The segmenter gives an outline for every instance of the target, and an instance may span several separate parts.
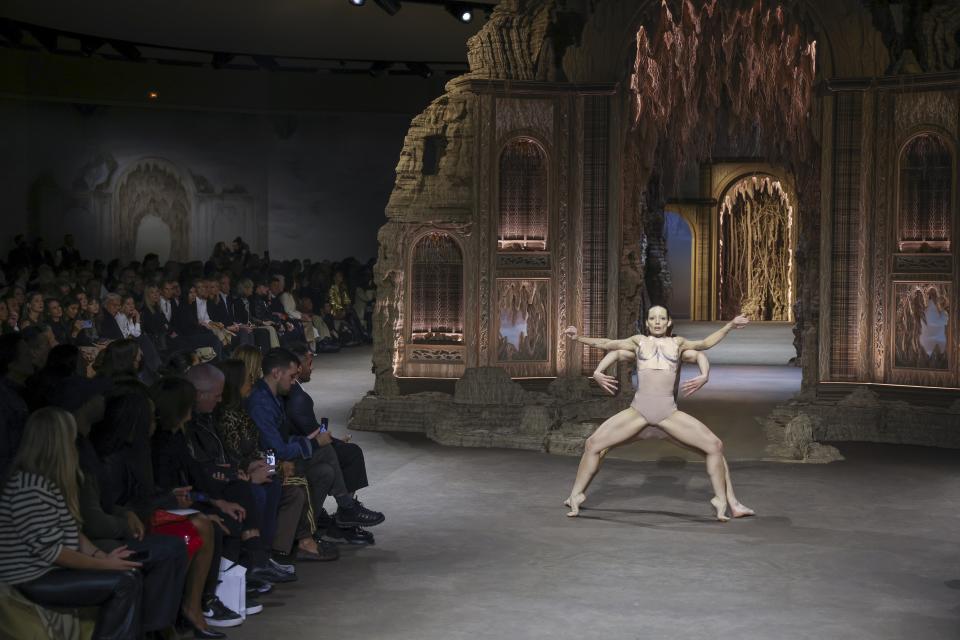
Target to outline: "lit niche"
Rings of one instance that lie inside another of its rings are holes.
[[[953,191],[953,159],[951,150],[943,138],[935,133],[924,133],[911,138],[904,147],[900,155],[899,175],[898,250],[907,253],[946,252],[950,250]]]
[[[411,342],[423,344],[462,344],[464,320],[463,305],[463,257],[459,246],[448,234],[439,232],[429,234],[418,241],[413,252],[411,281]]]
[[[499,279],[497,283],[498,302],[497,317],[498,334],[497,359],[501,362],[543,362],[549,360],[549,333],[550,327],[548,311],[550,307],[549,295],[550,281],[545,279]]]
[[[894,367],[901,368],[936,370],[950,370],[949,330],[948,323],[950,312],[950,285],[946,283],[929,282],[919,283],[900,283],[895,283],[896,319],[894,334]]]
[[[499,164],[499,206],[498,249],[502,251],[546,251],[549,222],[548,203],[548,165],[546,153],[539,143],[530,138],[520,137],[510,141],[502,151]]]

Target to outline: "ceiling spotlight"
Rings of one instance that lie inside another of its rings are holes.
[[[464,23],[468,23],[472,21],[473,17],[473,8],[469,5],[456,3],[453,3],[445,5],[446,10],[458,20]]]
[[[426,64],[422,62],[407,62],[406,65],[411,72],[424,78],[428,78],[432,77],[433,73],[432,69]]]
[[[389,70],[393,63],[384,61],[377,61],[372,63],[368,71],[369,74],[373,77],[379,78],[385,76],[388,70]]]
[[[157,100],[159,97],[159,93],[154,90],[150,90],[147,95],[148,99],[153,100]]]
[[[364,5],[366,0],[348,0],[351,5],[359,7]]]
[[[391,16],[396,14],[401,8],[401,4],[399,0],[374,0],[375,4]]]

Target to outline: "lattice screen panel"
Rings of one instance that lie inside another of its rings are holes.
[[[607,336],[609,293],[608,289],[609,261],[608,229],[609,223],[608,201],[609,165],[609,105],[607,96],[585,96],[584,101],[583,215],[583,271],[582,312],[582,335],[596,337]],[[603,355],[599,350],[583,347],[583,374],[592,374]]]
[[[921,134],[909,141],[900,159],[899,241],[901,250],[908,251],[936,249],[949,252],[950,224],[952,213],[952,155],[945,141],[937,134]]]
[[[858,316],[859,308],[857,285],[859,279],[861,257],[858,251],[858,238],[861,231],[859,216],[862,133],[862,93],[841,93],[836,96],[834,122],[832,229],[830,323],[830,379],[840,381],[857,379],[857,347],[859,336]]]
[[[463,261],[460,249],[451,237],[443,233],[433,233],[421,239],[414,249],[412,269],[412,343],[458,344],[463,342]]]
[[[548,204],[548,164],[546,154],[539,144],[528,138],[518,138],[508,143],[501,155],[499,166],[499,216],[498,245],[501,250],[513,251],[534,250],[545,250],[549,223]]]

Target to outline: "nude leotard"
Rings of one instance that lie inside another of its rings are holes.
[[[674,341],[670,338],[662,339],[651,339],[655,347],[654,353],[646,356],[641,349],[643,343],[636,348],[638,389],[630,406],[647,420],[650,425],[656,425],[677,411],[675,399],[675,386],[679,369],[679,349],[675,356],[671,356],[661,348],[662,340]],[[648,428],[643,431],[641,437],[665,437],[661,430]],[[666,368],[650,368],[651,361],[667,364]]]

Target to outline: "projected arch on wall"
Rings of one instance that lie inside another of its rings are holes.
[[[548,199],[548,159],[544,148],[531,137],[517,137],[508,142],[501,153],[499,163],[499,205],[498,248],[503,251],[544,251],[547,247],[549,222]]]
[[[422,237],[416,244],[413,250],[411,276],[411,342],[425,344],[462,344],[464,335],[463,284],[463,254],[458,244],[450,235],[440,232],[435,232]]]
[[[184,261],[190,258],[190,233],[193,196],[194,190],[189,178],[182,177],[178,169],[167,161],[151,158],[141,160],[129,167],[116,183],[113,208],[113,226],[116,245],[115,249],[124,259],[143,258],[135,254],[141,222],[147,215],[157,218],[169,228],[170,240],[169,259]]]

